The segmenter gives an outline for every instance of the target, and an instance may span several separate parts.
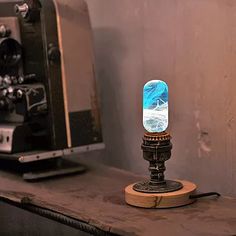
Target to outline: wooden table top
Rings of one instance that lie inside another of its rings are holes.
[[[143,178],[125,171],[92,163],[86,162],[90,170],[83,174],[50,179],[34,183],[26,182],[19,176],[5,171],[0,171],[0,197],[18,203],[28,203],[51,210],[78,220],[86,222],[104,231],[122,235],[180,235],[182,236],[197,235],[201,236],[206,235],[218,236],[227,235],[236,235],[236,199],[223,197],[207,199],[202,199],[191,205],[179,208],[167,209],[143,209],[130,206],[125,203],[124,196],[124,188],[128,185],[138,181]]]

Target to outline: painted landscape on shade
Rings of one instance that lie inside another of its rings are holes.
[[[143,125],[145,129],[149,132],[162,132],[166,130],[168,126],[168,88],[167,84],[163,81],[159,80],[151,80],[144,85],[143,92]]]

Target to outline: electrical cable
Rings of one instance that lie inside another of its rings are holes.
[[[221,195],[219,193],[215,192],[207,192],[209,193],[204,193],[192,195],[189,196],[190,199],[195,199],[211,196],[215,196],[220,197]]]

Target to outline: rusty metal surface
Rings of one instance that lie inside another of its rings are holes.
[[[176,191],[184,187],[181,182],[170,180],[166,180],[164,173],[166,169],[165,162],[170,159],[171,155],[172,143],[170,142],[171,138],[170,134],[166,132],[162,132],[160,133],[145,133],[143,138],[143,142],[141,146],[143,153],[143,158],[149,162],[150,180],[136,183],[133,187],[133,189],[139,192],[150,193],[164,193],[169,192]]]
[[[70,176],[33,183],[25,182],[19,176],[2,171],[0,171],[0,197],[19,203],[30,204],[48,209],[79,220],[86,222],[103,230],[108,231],[122,235],[148,235],[150,236],[159,234],[166,235],[231,235],[236,235],[236,199],[223,197],[216,199],[206,199],[200,200],[196,203],[185,207],[165,210],[147,209],[141,209],[129,206],[125,204],[123,191],[124,187],[131,183],[136,182],[142,178],[121,170],[84,162],[90,169],[86,174]]]

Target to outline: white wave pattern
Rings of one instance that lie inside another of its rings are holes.
[[[160,101],[158,101],[157,106],[153,109],[143,109],[143,124],[145,128],[148,132],[162,132],[166,130],[168,126],[168,102],[162,103],[161,105]]]

